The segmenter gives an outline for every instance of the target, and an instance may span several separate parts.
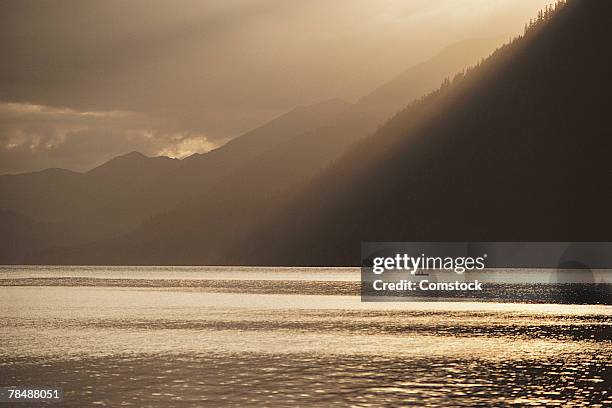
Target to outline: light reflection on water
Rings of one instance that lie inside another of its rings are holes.
[[[209,280],[289,280],[312,281],[358,281],[360,277],[360,269],[352,267],[319,268],[307,267],[244,267],[222,266],[63,266],[51,265],[45,266],[23,265],[0,265],[0,276],[14,278],[68,278],[72,277],[89,278],[167,280],[171,279],[192,280],[204,279]]]
[[[420,406],[474,406],[525,405],[591,406],[610,404],[608,375],[605,371],[609,360],[590,353],[499,361],[475,358],[432,357],[428,358],[348,355],[332,356],[313,354],[259,354],[240,353],[231,355],[117,355],[79,360],[64,360],[44,364],[27,360],[2,367],[7,380],[49,384],[49,378],[57,379],[53,383],[65,389],[65,406],[84,406],[96,402],[110,406],[128,405],[137,406],[211,406],[230,405],[327,406],[335,403],[342,406],[358,404],[372,406],[408,404]]]
[[[437,406],[478,405],[582,405],[611,404],[612,307],[596,305],[564,305],[457,302],[361,303],[358,297],[220,293],[211,293],[176,288],[14,287],[0,286],[0,385],[54,384],[65,388],[65,406],[81,406],[97,403],[109,405],[159,406],[238,405],[247,403],[266,405],[348,405],[412,404]]]

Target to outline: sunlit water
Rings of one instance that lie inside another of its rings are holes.
[[[356,269],[270,268],[181,268],[13,267],[0,269],[0,385],[53,385],[63,387],[66,396],[61,405],[78,407],[94,404],[113,406],[289,405],[308,406],[350,405],[373,406],[382,405],[457,406],[524,405],[600,406],[612,405],[612,306],[438,301],[431,302],[363,303],[352,293],[360,272]]]

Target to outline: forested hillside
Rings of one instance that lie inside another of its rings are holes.
[[[275,218],[228,254],[227,261],[245,264],[333,265],[358,264],[361,241],[442,241],[446,240],[501,241],[547,241],[612,240],[612,136],[609,125],[609,97],[611,89],[612,49],[608,44],[612,28],[612,2],[597,0],[560,2],[555,9],[547,9],[526,27],[526,33],[499,50],[481,64],[444,82],[438,90],[406,108],[376,133],[355,148],[307,189]]]

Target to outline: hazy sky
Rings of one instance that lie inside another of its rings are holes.
[[[149,0],[49,1],[3,0],[0,4],[0,173],[30,171],[54,166],[84,171],[114,156],[134,150],[150,155],[184,156],[194,152],[204,152],[295,107],[337,97],[351,102],[410,66],[429,57],[451,43],[468,38],[510,35],[521,32],[525,22],[550,0],[215,0],[155,1]]]

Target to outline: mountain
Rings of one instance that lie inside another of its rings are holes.
[[[53,227],[49,225],[35,221],[30,218],[14,212],[0,210],[0,237],[2,245],[0,245],[0,259],[6,264],[15,264],[21,262],[25,254],[34,253],[44,248],[54,234]]]
[[[264,220],[268,218],[336,158],[359,137],[365,137],[368,131],[373,130],[377,122],[373,117],[354,111],[339,119],[337,124],[327,126],[286,139],[273,148],[254,157],[234,172],[230,172],[217,184],[202,194],[193,197],[178,207],[151,217],[138,228],[114,238],[81,245],[49,248],[27,258],[27,263],[160,264],[214,264],[219,262],[219,256],[230,250],[239,238],[246,236]]]
[[[180,161],[161,157],[150,158],[134,153],[116,158],[84,174],[67,172],[52,179],[46,171],[27,175],[0,177],[0,208],[22,214],[45,225],[51,223],[59,235],[48,239],[46,247],[22,251],[21,262],[62,263],[215,263],[241,239],[288,201],[297,192],[355,142],[373,132],[382,121],[421,92],[423,77],[415,77],[415,82],[411,84],[408,71],[397,84],[405,89],[401,97],[390,94],[386,100],[384,86],[376,94],[353,105],[337,99],[295,109],[209,153],[194,155]],[[492,47],[492,39],[460,43],[444,51],[430,63],[425,62],[437,83],[442,72],[452,73],[451,67],[435,65],[450,63],[466,66],[477,60],[476,54]]]
[[[404,108],[414,100],[437,88],[444,79],[453,75],[470,65],[474,65],[481,59],[487,56],[503,43],[503,39],[499,37],[488,38],[470,39],[452,44],[430,59],[416,65],[402,72],[395,78],[379,87],[359,100],[358,104],[365,108],[388,117],[389,113],[395,113]]]
[[[309,106],[297,108],[207,154],[195,155],[183,160],[172,159],[165,157],[148,157],[136,152],[117,157],[85,173],[78,173],[60,169],[51,169],[33,173],[0,176],[0,210],[18,214],[33,222],[49,226],[47,246],[63,246],[109,238],[133,229],[152,216],[178,206],[183,202],[206,191],[227,175],[237,170],[252,158],[276,146],[280,141],[326,125],[343,114],[351,105],[338,99]],[[13,258],[24,260],[16,254]],[[5,220],[0,219],[0,228]]]
[[[258,229],[227,255],[227,263],[274,265],[359,265],[360,242],[368,241],[595,241],[612,239],[612,136],[609,130],[609,99],[612,89],[612,49],[608,43],[612,30],[612,2],[593,0],[573,0],[540,14],[524,35],[498,50],[478,66],[447,81],[436,91],[406,108],[374,134],[358,145],[308,187],[266,225]]]

